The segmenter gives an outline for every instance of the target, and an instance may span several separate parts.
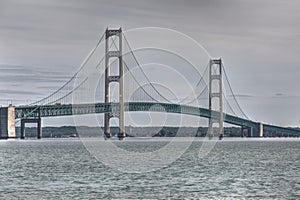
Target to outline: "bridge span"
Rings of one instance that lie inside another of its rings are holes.
[[[24,106],[12,107],[14,111],[13,118],[10,116],[8,120],[5,121],[6,125],[10,124],[11,127],[15,119],[21,119],[21,138],[25,138],[25,123],[38,123],[38,138],[42,138],[41,125],[41,118],[46,117],[81,115],[100,113],[119,113],[119,103],[91,103],[89,104],[65,104]],[[211,119],[215,116],[219,116],[219,112],[199,107],[185,105],[166,103],[142,102],[125,102],[124,105],[125,112],[158,112],[173,113],[196,116]],[[242,127],[242,129],[247,131],[246,135],[253,137],[262,137],[270,134],[276,134],[280,133],[283,135],[296,136],[300,136],[300,130],[289,128],[276,126],[253,121],[235,116],[224,113],[224,122],[234,125]],[[1,138],[13,137],[13,135],[9,133],[7,129],[1,128]],[[1,108],[1,110],[6,109],[10,110],[8,108]],[[1,127],[5,127],[4,123]]]

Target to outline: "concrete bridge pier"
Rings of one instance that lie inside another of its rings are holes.
[[[37,125],[37,139],[41,139],[42,137],[42,133],[41,118],[36,118],[38,119],[22,119],[21,122],[21,139],[25,139],[25,131],[26,123],[36,123]]]
[[[1,107],[0,110],[0,139],[15,138],[16,138],[15,121],[15,107],[11,105],[8,107]]]
[[[242,126],[241,133],[241,137],[263,137],[263,125],[262,123],[258,123],[255,127],[250,127]]]
[[[261,123],[259,123],[259,137],[263,137],[264,136],[263,131],[263,124]]]
[[[242,126],[241,129],[241,137],[252,137],[253,131],[254,130],[250,127]]]

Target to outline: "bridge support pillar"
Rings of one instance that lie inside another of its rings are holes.
[[[241,129],[241,137],[252,137],[253,135],[253,128],[249,127],[247,127],[243,126]]]
[[[261,123],[259,123],[259,137],[263,137],[264,136],[263,133],[263,124]]]
[[[250,137],[261,137],[265,136],[263,134],[263,124],[261,123],[257,123],[257,125],[253,127],[249,127],[243,126],[241,130],[241,137],[245,137],[243,136]]]
[[[208,135],[211,139],[214,135],[214,129],[213,125],[218,123],[218,129],[219,139],[222,139],[224,136],[224,129],[223,127],[224,123],[223,108],[223,104],[222,77],[222,63],[221,59],[213,59],[215,60],[210,60],[209,75],[209,108],[211,111],[215,109],[216,109],[217,112],[211,112],[212,113],[210,118],[209,119],[209,126]],[[218,97],[219,101],[217,106],[213,106],[213,100],[213,99]],[[212,87],[214,86],[213,82],[217,82],[218,87],[216,88]]]
[[[104,134],[105,138],[111,138],[110,122],[110,118],[114,117],[118,117],[119,119],[119,129],[118,138],[121,140],[125,138],[125,133],[124,110],[124,81],[123,77],[124,73],[123,61],[122,50],[123,49],[122,44],[122,30],[121,28],[116,30],[107,29],[106,32],[105,55],[105,103],[111,103],[110,100],[110,90],[109,86],[111,82],[118,82],[119,84],[119,102],[117,106],[113,105],[111,105],[111,109],[110,113],[105,113],[104,120]],[[119,60],[119,74],[115,76],[110,75],[110,63],[109,61],[111,57],[117,57]],[[110,37],[113,37],[111,36],[115,36],[119,38],[119,46],[117,51],[111,51],[109,50],[110,46]]]
[[[6,107],[0,108],[0,139],[15,138],[16,138],[15,123],[15,107],[11,105],[8,107]]]
[[[37,139],[41,139],[42,137],[42,129],[41,118],[39,118],[37,124]]]
[[[21,133],[20,137],[21,139],[25,139],[25,121],[23,120],[21,120],[21,131],[20,135]]]
[[[38,119],[21,119],[21,139],[25,139],[25,133],[26,123],[36,123],[37,125],[37,139],[41,139],[42,137],[42,127],[41,118],[36,118]]]

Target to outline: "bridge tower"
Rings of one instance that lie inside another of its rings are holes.
[[[222,86],[223,88],[222,79],[222,63],[221,59],[211,59],[209,65],[209,109],[213,111],[215,107],[217,108],[216,112],[211,112],[211,117],[209,120],[209,124],[208,135],[210,139],[214,136],[214,124],[218,124],[218,129],[219,139],[222,139],[224,135],[224,128],[223,103],[223,95]],[[219,99],[218,103],[214,102],[213,99],[215,98]],[[213,105],[216,104],[218,105]]]
[[[114,104],[116,103],[111,104],[111,112],[105,113],[104,120],[104,138],[111,138],[110,122],[110,118],[115,117],[119,117],[119,127],[118,138],[121,140],[125,138],[125,133],[124,110],[124,81],[123,77],[124,73],[123,61],[122,50],[122,28],[118,29],[107,29],[106,32],[105,55],[105,103],[111,103],[110,98],[110,87],[109,87],[111,82],[119,82],[119,104]],[[114,76],[110,75],[110,64],[109,60],[113,57],[117,57],[119,61],[119,74]],[[112,36],[118,37],[119,41],[119,46],[117,51],[110,51],[110,45],[109,41]]]

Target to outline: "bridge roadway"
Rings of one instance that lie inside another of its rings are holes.
[[[45,117],[65,116],[76,115],[92,114],[97,113],[117,113],[119,108],[118,103],[96,103],[92,104],[62,104],[35,106],[20,106],[15,108],[15,118],[28,119],[35,119]],[[218,112],[214,111],[204,108],[191,106],[175,104],[164,103],[144,102],[126,102],[124,106],[126,112],[137,112],[141,111],[162,112],[183,114],[203,117],[206,118],[214,118],[214,116],[218,116]],[[252,129],[252,136],[259,137],[260,123],[234,116],[224,113],[224,121],[230,124],[248,128]],[[287,134],[290,136],[300,136],[300,130],[296,130],[291,128],[288,128],[265,124],[261,124],[263,125],[263,131],[266,133],[274,133]]]

